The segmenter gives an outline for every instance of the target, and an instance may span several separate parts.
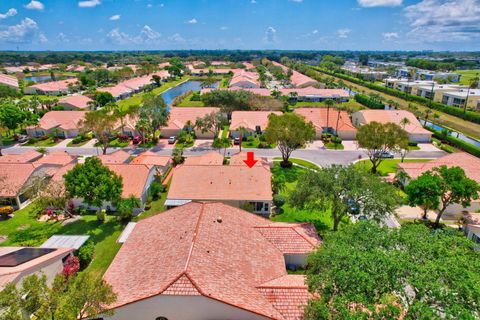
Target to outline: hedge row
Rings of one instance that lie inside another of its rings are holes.
[[[377,101],[372,99],[365,95],[361,94],[356,94],[354,98],[357,102],[365,106],[370,109],[382,109],[382,111],[385,107],[383,103]]]
[[[454,137],[450,135],[442,133],[442,131],[436,130],[430,127],[426,126],[425,127],[426,129],[432,132],[434,137],[442,141],[445,141],[454,146],[458,148],[475,156],[480,157],[480,148],[475,146],[460,139]]]
[[[439,111],[452,115],[470,122],[476,123],[480,124],[480,113],[469,110],[465,111],[461,108],[450,106],[422,97],[410,94],[394,89],[379,85],[350,76],[343,73],[333,72],[316,67],[312,67],[321,72],[358,84],[366,87],[370,89],[382,92],[408,101],[415,102]]]

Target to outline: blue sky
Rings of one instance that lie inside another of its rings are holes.
[[[61,50],[200,49],[293,49],[336,50],[416,50],[421,49],[444,50],[480,50],[480,0],[81,0],[0,0],[0,49],[41,50]]]

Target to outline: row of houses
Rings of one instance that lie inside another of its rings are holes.
[[[456,82],[454,83],[460,82],[461,74],[449,72],[434,71],[428,70],[419,69],[415,69],[414,80],[423,80],[432,81],[437,78],[439,79],[446,80],[450,82]],[[411,74],[412,68],[405,67],[403,68],[399,68],[396,72],[396,76],[400,78],[410,78]]]
[[[6,86],[15,90],[18,90],[19,88],[19,83],[17,78],[16,77],[1,73],[0,74],[0,85],[2,85]]]
[[[416,95],[442,103],[451,106],[464,108],[466,104],[467,108],[480,110],[480,89],[472,89],[462,85],[450,84],[439,84],[434,81],[428,80],[420,80],[410,81],[406,78],[389,78],[384,80],[387,87],[399,90],[406,93]]]

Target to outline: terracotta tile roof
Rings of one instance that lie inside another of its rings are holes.
[[[18,79],[15,77],[0,73],[0,84],[1,84],[18,89],[19,88]]]
[[[34,150],[30,150],[20,154],[9,154],[1,156],[0,157],[0,163],[27,163],[32,162],[43,156],[42,154]]]
[[[71,96],[67,96],[60,99],[58,104],[60,105],[71,106],[80,109],[88,109],[89,107],[88,103],[94,100],[86,96],[80,95],[73,95]]]
[[[0,290],[7,284],[13,281],[19,281],[18,277],[23,273],[28,273],[29,270],[35,271],[39,266],[63,258],[75,250],[71,248],[59,248],[54,251],[37,258],[21,264],[17,266],[13,267],[0,267]],[[25,247],[0,247],[0,256],[23,249]]]
[[[75,84],[77,81],[77,79],[68,79],[66,80],[52,81],[50,82],[40,83],[30,86],[29,88],[46,92],[67,92],[69,88],[69,84]]]
[[[207,88],[201,89],[200,94],[204,94],[209,93],[215,90],[220,90],[237,91],[242,90],[250,92],[254,94],[255,94],[263,96],[271,96],[271,92],[269,89],[263,88],[247,88],[235,87],[232,87],[228,88]]]
[[[268,124],[268,116],[273,113],[274,114],[279,115],[283,114],[281,112],[263,111],[232,111],[230,130],[235,130],[241,127],[252,130],[256,130],[256,126],[260,126],[261,130],[265,130]]]
[[[117,300],[111,307],[113,308],[158,295],[200,295],[273,319],[297,319],[292,317],[295,300],[303,307],[304,301],[298,298],[300,293],[293,290],[298,287],[308,294],[306,287],[298,276],[287,276],[283,254],[255,228],[272,222],[247,212],[221,203],[200,203],[194,202],[170,210],[139,222],[118,253],[104,276],[105,280],[111,284],[118,296]],[[271,290],[276,290],[275,295],[269,294]],[[283,287],[287,292],[279,292]],[[281,279],[271,283],[275,279]]]
[[[37,167],[44,164],[57,165],[64,166],[70,163],[72,163],[76,161],[76,157],[70,155],[66,152],[62,151],[54,151],[45,155],[41,158],[33,163]]]
[[[185,159],[184,166],[188,166],[207,165],[223,165],[223,162],[224,156],[217,152],[209,152],[199,156],[190,156]]]
[[[255,72],[240,70],[235,69],[234,74],[229,84],[229,86],[233,87],[236,86],[242,82],[248,82],[254,85],[259,87],[260,86],[259,75]]]
[[[480,227],[480,213],[470,212],[464,214],[464,218],[466,219],[467,224],[471,226]]]
[[[84,117],[87,111],[50,111],[45,114],[39,121],[38,127],[44,130],[50,130],[54,128],[60,128],[65,130],[78,129],[79,127],[79,123]]]
[[[17,195],[22,189],[25,184],[36,169],[34,165],[30,163],[23,164],[15,163],[17,164],[9,163],[7,164],[0,164],[0,197],[13,197]]]
[[[145,165],[150,168],[154,166],[158,166],[165,167],[169,165],[171,161],[171,157],[169,156],[162,156],[150,151],[147,151],[142,153],[133,159],[130,163],[131,164],[141,164]]]
[[[279,90],[282,95],[289,95],[293,92],[297,93],[299,97],[305,97],[312,96],[316,97],[325,98],[349,98],[349,93],[342,89],[321,89],[313,87],[304,87],[306,88],[281,89]]]
[[[402,169],[413,179],[417,178],[419,176],[424,172],[443,165],[450,167],[456,166],[460,167],[464,170],[466,175],[470,178],[480,183],[480,159],[474,156],[464,152],[455,153],[449,154],[431,161],[425,162],[411,162],[397,163],[398,167]]]
[[[304,117],[308,121],[312,122],[315,127],[319,130],[327,126],[327,112],[328,114],[328,126],[335,129],[338,115],[338,111],[331,107],[328,113],[326,108],[297,108],[293,112]],[[357,131],[353,125],[347,112],[345,111],[340,111],[340,116],[338,128],[339,131]]]
[[[232,166],[244,166],[247,164],[243,161],[247,159],[247,152],[238,152],[230,157],[229,165]],[[255,157],[255,160],[258,160],[255,166],[263,166],[270,167],[268,161],[268,159],[264,157],[259,158]]]
[[[118,175],[122,177],[123,187],[122,194],[122,198],[127,198],[133,195],[140,199],[147,183],[150,172],[150,170],[147,166],[143,165],[121,164],[106,164],[107,167]]]
[[[311,252],[321,243],[315,229],[311,224],[297,223],[276,223],[274,224],[257,227],[257,229],[261,234],[278,248],[283,254],[302,254]]]
[[[410,123],[405,126],[405,130],[409,133],[432,134],[431,132],[423,128],[423,127],[413,113],[405,110],[361,110],[357,112],[362,114],[367,124],[371,122],[388,123],[394,123],[402,127],[401,122],[404,118],[408,119]]]
[[[170,110],[170,114],[168,123],[165,129],[183,129],[188,121],[190,121],[194,124],[197,119],[204,117],[204,116],[213,112],[217,112],[220,110],[219,108],[207,107],[200,108],[196,107],[172,107]]]
[[[270,170],[264,167],[256,166],[249,168],[246,166],[182,166],[176,168],[166,199],[179,200],[236,200],[265,201],[272,200],[271,179],[271,175]]]
[[[130,156],[131,155],[127,152],[123,150],[119,150],[110,154],[104,155],[100,155],[97,157],[101,160],[102,164],[122,164],[126,163]]]
[[[302,275],[285,275],[285,276],[272,280],[258,287],[258,289],[273,306],[283,315],[285,319],[294,320],[303,320],[304,308],[306,307],[311,296],[305,283],[305,277]]]
[[[291,82],[293,86],[297,87],[301,87],[306,85],[310,85],[313,83],[317,83],[317,81],[316,80],[305,75],[301,73],[294,70],[292,70],[292,75],[290,79]]]

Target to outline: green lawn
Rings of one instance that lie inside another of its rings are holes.
[[[343,144],[335,144],[332,142],[328,142],[330,143],[325,144],[325,146],[327,149],[336,150],[344,150],[344,148]]]
[[[80,147],[84,145],[92,139],[87,139],[79,143],[75,144],[71,140],[67,145],[67,147]]]
[[[54,146],[60,142],[61,141],[56,141],[52,138],[48,137],[50,138],[43,140],[38,140],[34,142],[27,141],[24,145],[26,146],[45,147],[49,147]]]
[[[2,137],[3,145],[5,146],[12,145],[16,143],[16,141],[13,136],[13,135],[11,136],[4,136]]]
[[[469,85],[470,84],[469,81],[475,77],[478,76],[480,77],[480,69],[471,69],[467,70],[457,70],[453,72],[456,73],[457,73],[462,75],[460,79],[460,83],[465,85]]]
[[[377,169],[377,170],[381,175],[386,176],[390,173],[395,173],[397,170],[397,164],[401,162],[401,160],[399,159],[384,159],[380,164]],[[372,166],[371,162],[367,159],[368,160],[362,160],[356,163],[355,164],[356,167],[365,170],[370,170]],[[431,159],[405,159],[404,162],[426,162],[431,161]]]
[[[160,87],[153,89],[151,92],[156,95],[160,94],[169,89],[189,79],[188,75],[183,77],[178,79],[177,80],[163,83]],[[117,103],[120,107],[125,108],[132,105],[140,104],[145,93],[138,93],[140,94],[133,95],[133,96],[123,100],[118,101]]]
[[[110,141],[108,147],[113,148],[124,148],[128,146],[129,145],[129,141],[121,141],[117,138]],[[102,146],[103,145],[99,142],[98,142],[93,146],[98,147]]]
[[[25,208],[14,213],[14,217],[4,221],[0,221],[0,234],[8,239],[0,244],[2,246],[39,246],[51,236],[55,234],[76,235],[89,235],[91,240],[95,245],[95,253],[93,261],[86,270],[92,272],[103,273],[107,268],[113,259],[120,247],[116,240],[120,234],[123,227],[121,223],[114,217],[108,216],[105,223],[98,222],[96,216],[92,215],[81,216],[79,220],[65,225],[65,226],[58,222],[39,222],[36,218],[36,214],[38,210],[34,203]]]
[[[319,170],[319,166],[309,161],[301,159],[294,158],[290,158],[289,161],[295,164],[315,170]],[[280,157],[276,157],[275,156],[274,161],[282,161],[282,158]]]
[[[365,107],[353,99],[351,99],[347,102],[343,102],[339,105],[344,106],[353,111],[357,111],[360,110],[365,109]],[[323,102],[299,102],[292,106],[293,108],[306,107],[326,107],[325,103]],[[331,108],[333,109],[336,107],[334,106]]]
[[[263,143],[264,147],[262,148],[273,148],[276,146],[274,145],[269,145],[265,142],[260,141],[259,137],[257,136],[249,136],[246,141],[242,141],[242,147],[245,148],[259,148],[260,143]]]
[[[224,139],[228,137],[229,135],[229,125],[225,125],[222,130],[221,134],[221,138]]]
[[[193,97],[194,93],[193,91],[192,93],[187,96],[182,100],[180,104],[176,105],[178,107],[203,107],[205,106],[203,102],[201,101],[192,101],[191,98]]]

